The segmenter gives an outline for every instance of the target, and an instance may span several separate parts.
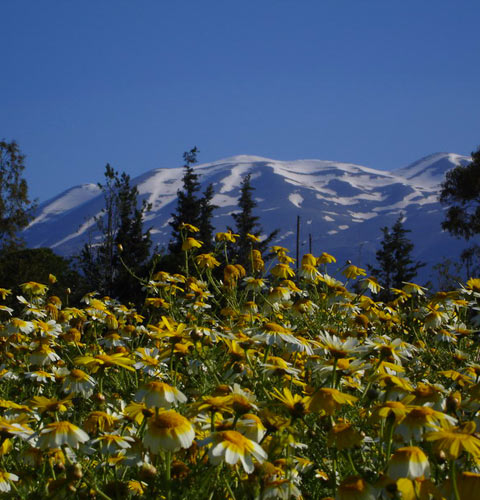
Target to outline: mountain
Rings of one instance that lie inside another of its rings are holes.
[[[241,155],[195,166],[203,188],[212,183],[215,191],[214,204],[220,206],[215,212],[214,222],[217,230],[222,231],[233,224],[231,214],[236,211],[241,181],[250,172],[257,206],[256,210],[266,234],[277,228],[281,228],[276,243],[295,251],[297,216],[300,216],[300,234],[301,254],[308,252],[310,239],[314,255],[326,251],[336,256],[340,266],[348,259],[361,267],[374,263],[376,250],[382,237],[381,227],[392,226],[400,213],[405,214],[405,227],[411,230],[409,237],[415,244],[415,258],[431,264],[423,270],[422,279],[427,279],[432,265],[447,257],[457,258],[466,243],[450,236],[441,229],[445,208],[438,203],[439,188],[447,171],[460,164],[465,165],[471,161],[470,157],[449,153],[435,153],[405,167],[392,171],[382,171],[354,164],[317,160],[280,161],[254,156]],[[47,246],[62,255],[71,255],[78,252],[85,242],[95,242],[100,237],[95,231],[95,217],[100,215],[103,204],[103,197],[96,183],[74,187],[39,205],[34,219],[22,233],[29,247]],[[146,226],[152,228],[152,240],[161,247],[167,245],[170,235],[169,219],[176,208],[176,193],[182,186],[183,167],[151,170],[131,181],[138,187],[140,198],[152,203],[152,209],[146,218]]]

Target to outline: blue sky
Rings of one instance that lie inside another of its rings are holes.
[[[0,139],[16,139],[27,158],[26,176],[31,195],[42,201],[76,184],[101,181],[106,162],[133,177],[153,168],[180,166],[183,152],[197,144],[201,163],[239,154],[251,154],[283,160],[310,158],[351,162],[381,169],[402,167],[428,154],[441,151],[468,154],[480,145],[480,38],[478,34],[480,3],[476,0],[441,1],[347,0],[177,0],[25,1],[2,1],[0,104]]]

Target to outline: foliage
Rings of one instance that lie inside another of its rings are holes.
[[[449,206],[445,219],[442,224],[443,229],[458,237],[462,237],[468,240],[473,236],[480,233],[480,146],[477,151],[472,153],[472,162],[465,166],[458,166],[446,173],[446,178],[441,187],[440,200],[441,203]]]
[[[29,281],[36,281],[42,283],[50,283],[51,293],[57,296],[65,303],[77,303],[87,291],[87,284],[82,277],[74,270],[72,261],[54,253],[50,248],[37,248],[35,249],[14,249],[3,253],[0,259],[0,282],[4,288],[13,289],[16,295],[21,292],[18,284]]]
[[[34,207],[28,195],[28,189],[26,180],[22,177],[25,166],[25,157],[20,151],[18,144],[14,141],[9,143],[3,140],[0,143],[0,249],[6,250],[17,247],[21,244],[21,240],[18,235],[19,231],[28,225],[31,218],[31,211]]]
[[[413,261],[411,256],[414,246],[412,242],[405,236],[411,231],[404,228],[403,222],[403,215],[400,215],[394,224],[391,229],[387,227],[382,228],[383,238],[381,242],[381,247],[376,253],[376,258],[378,267],[369,266],[370,272],[376,276],[383,289],[380,295],[385,299],[391,297],[391,288],[401,289],[404,283],[412,281],[416,275],[419,268],[426,264],[418,261]]]
[[[241,276],[239,268],[229,264],[222,269],[225,280],[217,280],[211,272],[219,254],[202,255],[195,246],[185,245],[183,252],[189,266],[198,276],[160,271],[146,284],[145,312],[141,315],[135,307],[88,292],[79,307],[70,307],[54,298],[46,282],[19,282],[18,316],[0,302],[1,362],[0,407],[0,498],[160,498],[171,499],[226,498],[247,499],[356,498],[377,499],[476,498],[479,486],[480,441],[476,432],[480,401],[477,329],[479,321],[480,279],[472,279],[457,289],[431,294],[411,282],[396,291],[389,305],[349,291],[346,284],[328,275],[332,255],[304,255],[297,275],[285,259],[287,250],[275,246],[277,262],[269,274]],[[343,271],[349,282],[365,275],[363,270],[351,264]],[[12,297],[11,291],[0,287],[0,298]],[[364,278],[361,286],[373,285],[372,278]]]
[[[99,244],[86,244],[83,249],[79,261],[84,274],[91,285],[101,293],[121,299],[138,301],[141,294],[141,287],[138,277],[146,274],[150,255],[151,244],[150,230],[144,230],[143,224],[144,216],[151,206],[145,201],[138,207],[138,188],[130,185],[130,176],[124,173],[119,174],[107,163],[105,171],[105,183],[99,185],[104,195],[105,205],[102,215],[95,220],[102,236]]]

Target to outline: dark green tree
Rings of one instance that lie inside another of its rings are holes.
[[[23,172],[25,168],[25,156],[21,153],[18,145],[15,141],[9,142],[2,140],[0,143],[0,249],[6,251],[21,246],[23,243],[18,233],[22,229],[27,226],[32,217],[31,213],[34,207],[32,201],[29,199],[27,182],[23,177]]]
[[[252,195],[254,188],[251,184],[251,174],[247,174],[242,180],[238,202],[239,212],[232,214],[235,223],[235,227],[232,231],[240,236],[232,246],[231,251],[236,262],[247,268],[250,268],[250,254],[252,249],[259,250],[263,255],[272,241],[278,233],[278,229],[271,232],[267,238],[261,241],[254,241],[249,235],[259,238],[262,232],[262,228],[260,222],[260,218],[253,213],[257,205]]]
[[[214,195],[213,185],[209,184],[205,190],[203,196],[200,200],[200,206],[199,235],[198,233],[199,239],[205,244],[202,248],[204,252],[208,252],[212,250],[213,246],[214,231],[215,229],[212,222],[213,216],[213,211],[219,207],[211,203]]]
[[[0,288],[12,289],[12,294],[6,304],[12,307],[18,307],[16,296],[22,293],[18,285],[30,281],[35,281],[49,286],[49,294],[58,296],[64,304],[68,302],[71,305],[77,304],[81,298],[88,290],[84,278],[73,269],[73,265],[70,260],[56,254],[49,248],[38,248],[34,249],[14,249],[3,253],[0,262]],[[49,274],[54,275],[58,280],[54,283],[49,283]]]
[[[138,278],[146,274],[147,263],[150,255],[151,243],[150,229],[145,230],[143,226],[144,216],[152,207],[144,201],[139,207],[137,187],[131,185],[130,176],[124,173],[120,174],[107,163],[105,171],[105,183],[99,185],[104,195],[105,205],[101,215],[96,219],[98,229],[101,234],[99,244],[91,243],[85,245],[79,258],[82,271],[93,288],[103,294],[117,298],[125,302],[130,301],[138,304],[141,299],[141,283]]]
[[[423,267],[425,263],[413,260],[411,255],[415,245],[407,238],[407,234],[412,231],[405,229],[403,222],[403,215],[401,214],[391,229],[387,227],[382,227],[383,239],[381,242],[381,247],[376,253],[377,267],[368,266],[370,273],[377,278],[380,284],[383,288],[379,295],[379,299],[384,300],[389,300],[392,296],[390,288],[402,288],[404,282],[410,282],[417,274],[419,268]]]
[[[182,232],[180,228],[182,223],[189,224],[199,228],[200,232],[196,237],[204,242],[204,248],[208,249],[212,243],[212,239],[213,227],[212,223],[213,211],[217,207],[211,204],[213,196],[213,186],[209,185],[201,197],[200,192],[200,185],[199,176],[194,170],[193,165],[197,162],[198,148],[195,147],[183,155],[184,161],[184,174],[182,178],[183,188],[177,192],[177,207],[176,212],[171,215],[173,219],[170,223],[172,230],[171,240],[169,246],[169,250],[170,254],[176,255],[180,254],[182,245]]]
[[[458,237],[462,237],[467,240],[480,232],[480,146],[477,151],[472,153],[472,162],[465,166],[458,166],[447,172],[445,180],[441,186],[441,190],[439,199],[442,204],[450,206],[447,210],[445,219],[442,223],[443,229]]]

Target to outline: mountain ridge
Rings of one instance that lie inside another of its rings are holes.
[[[405,227],[411,230],[411,238],[415,245],[415,258],[433,263],[444,257],[456,257],[465,245],[441,230],[444,208],[438,202],[439,188],[447,171],[459,164],[465,165],[471,161],[470,157],[449,153],[434,153],[393,171],[383,171],[356,164],[314,159],[284,161],[249,155],[238,155],[194,166],[203,189],[212,182],[214,189],[213,204],[220,206],[214,213],[214,227],[220,231],[234,224],[230,214],[236,211],[241,181],[247,173],[251,174],[254,198],[257,202],[256,212],[266,234],[281,226],[277,242],[292,249],[295,245],[296,217],[301,216],[301,251],[307,253],[311,239],[314,253],[330,252],[340,260],[348,258],[360,265],[372,264],[381,236],[381,227],[391,226],[401,212],[405,215]],[[75,186],[40,204],[33,220],[22,233],[29,247],[48,246],[63,255],[71,255],[78,252],[85,243],[98,241],[99,235],[95,231],[95,217],[100,216],[103,205],[102,193],[96,183]],[[139,191],[139,198],[152,204],[152,209],[145,218],[146,227],[152,227],[152,240],[161,247],[167,245],[170,235],[169,219],[176,209],[176,193],[182,186],[183,167],[152,169],[132,179]]]

